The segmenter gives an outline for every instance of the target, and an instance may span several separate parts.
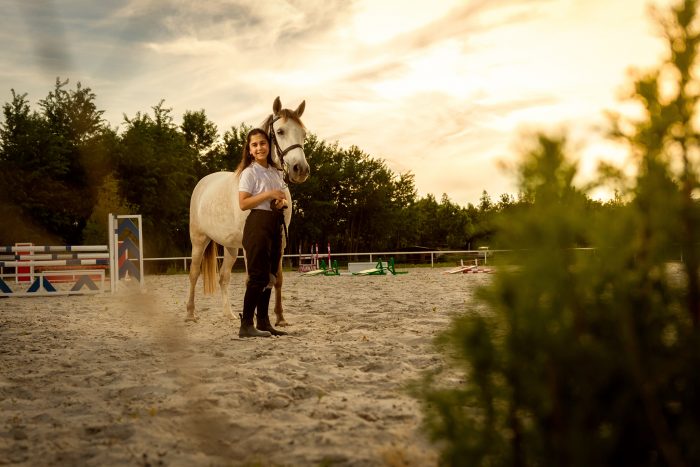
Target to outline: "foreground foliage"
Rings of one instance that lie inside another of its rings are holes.
[[[698,291],[698,236],[700,213],[695,197],[698,188],[697,165],[700,149],[694,124],[699,85],[693,76],[698,38],[695,1],[687,0],[659,18],[670,48],[670,58],[658,70],[637,76],[632,97],[645,108],[645,117],[637,121],[615,116],[614,135],[628,141],[637,174],[630,180],[606,170],[606,181],[628,188],[620,194],[628,202],[608,211],[590,215],[585,195],[572,186],[577,165],[566,158],[566,139],[539,137],[520,165],[520,187],[533,206],[514,213],[498,236],[504,244],[518,243],[527,248],[511,266],[500,268],[491,285],[479,294],[488,311],[473,312],[456,320],[440,342],[451,363],[445,371],[429,376],[417,391],[425,403],[426,425],[433,438],[441,442],[442,462],[448,465],[568,465],[583,466],[700,465],[700,295]],[[596,245],[595,251],[574,250],[573,246]],[[683,262],[668,262],[682,255]]]

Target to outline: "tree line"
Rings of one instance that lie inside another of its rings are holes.
[[[204,110],[186,111],[179,125],[173,120],[172,109],[159,102],[150,111],[124,117],[121,127],[111,128],[97,107],[95,92],[79,83],[71,87],[68,80],[57,78],[53,89],[33,108],[26,95],[11,89],[11,100],[3,105],[3,120],[0,124],[0,214],[4,219],[0,228],[0,244],[31,241],[40,244],[105,244],[107,213],[142,213],[146,235],[144,239],[149,256],[189,256],[188,215],[190,195],[199,178],[219,170],[234,170],[239,161],[247,132],[252,128],[246,125],[232,126],[221,135],[215,123],[209,120]],[[397,174],[391,171],[383,160],[369,155],[356,146],[344,148],[309,134],[305,143],[305,153],[314,173],[304,185],[292,186],[294,216],[288,252],[307,251],[310,244],[331,242],[334,251],[349,252],[410,249],[415,247],[461,249],[474,248],[488,242],[494,231],[494,218],[527,201],[504,193],[496,202],[484,191],[477,205],[458,206],[444,193],[439,200],[433,195],[418,197],[412,172]]]

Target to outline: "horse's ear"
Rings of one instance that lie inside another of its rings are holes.
[[[279,96],[274,100],[273,107],[273,112],[276,116],[279,113],[282,108],[281,102]]]
[[[295,111],[296,116],[299,118],[301,117],[304,111],[305,107],[305,100],[301,102],[301,103]]]

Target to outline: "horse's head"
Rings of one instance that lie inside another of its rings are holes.
[[[278,96],[273,103],[273,114],[268,117],[262,126],[269,135],[273,162],[284,172],[285,182],[302,183],[308,178],[310,170],[303,148],[306,130],[300,119],[305,107],[305,100],[300,104],[296,110],[283,109]]]

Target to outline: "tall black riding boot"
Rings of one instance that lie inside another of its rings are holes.
[[[261,287],[252,285],[249,284],[245,290],[243,312],[240,316],[241,320],[241,325],[239,331],[239,337],[271,337],[271,332],[256,329],[253,323],[253,318],[256,306],[262,293]]]
[[[269,303],[272,289],[266,288],[260,296],[257,307],[257,329],[271,332],[271,335],[276,336],[287,335],[287,332],[275,329],[270,322],[268,310],[269,308]]]

